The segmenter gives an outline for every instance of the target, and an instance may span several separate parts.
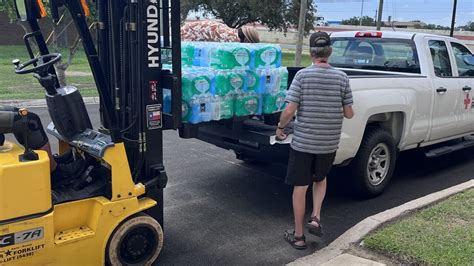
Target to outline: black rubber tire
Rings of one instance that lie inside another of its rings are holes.
[[[106,252],[106,261],[108,265],[151,265],[157,258],[163,246],[163,231],[161,225],[152,217],[144,213],[139,213],[128,218],[115,229],[108,242]],[[137,243],[145,243],[145,240],[147,244],[140,251],[134,250],[131,251],[126,249],[132,244]],[[140,252],[146,251],[135,258],[132,254],[126,252]],[[136,237],[133,240],[132,237]]]
[[[377,127],[369,126],[366,130],[363,139],[356,156],[351,163],[352,172],[355,176],[350,179],[352,179],[358,195],[365,198],[371,198],[380,195],[386,188],[393,174],[395,167],[397,154],[396,145],[392,136],[386,131]],[[390,156],[388,170],[382,182],[376,185],[372,184],[369,180],[368,166],[371,153],[379,144],[385,144],[388,149],[388,153]]]

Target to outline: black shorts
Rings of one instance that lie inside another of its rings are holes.
[[[310,185],[314,182],[318,182],[323,181],[329,172],[335,160],[336,152],[328,154],[313,154],[301,152],[297,151],[291,148],[290,151],[286,181],[285,182],[290,185],[297,186],[305,186]]]

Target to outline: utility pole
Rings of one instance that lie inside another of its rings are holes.
[[[360,23],[360,26],[362,26],[362,20],[363,12],[364,4],[364,0],[362,0],[361,7]]]
[[[453,8],[452,19],[450,33],[450,37],[453,37],[453,33],[455,24],[456,13],[457,5],[457,0],[454,0],[454,4]]]
[[[383,0],[379,0],[378,16],[377,19],[377,30],[379,31],[381,28],[381,24],[383,9]]]
[[[301,66],[301,58],[303,42],[304,29],[306,18],[308,0],[301,0],[300,5],[299,23],[298,26],[298,36],[296,46],[295,62],[295,66]]]

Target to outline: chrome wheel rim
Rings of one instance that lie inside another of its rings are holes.
[[[370,184],[374,186],[380,185],[385,179],[389,171],[390,167],[390,156],[389,149],[387,145],[383,143],[380,143],[374,147],[371,152],[369,156],[367,168],[367,173]]]

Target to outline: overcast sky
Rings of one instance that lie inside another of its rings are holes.
[[[390,15],[392,19],[400,21],[420,20],[429,24],[437,24],[446,26],[450,26],[453,6],[453,0],[384,0],[383,19],[385,22]],[[312,0],[318,7],[319,15],[325,17],[326,21],[346,19],[355,16],[360,16],[363,2],[363,15],[375,17],[375,13],[378,8],[379,0]],[[458,0],[457,8],[456,25],[464,25],[469,21],[474,21],[474,0]]]

